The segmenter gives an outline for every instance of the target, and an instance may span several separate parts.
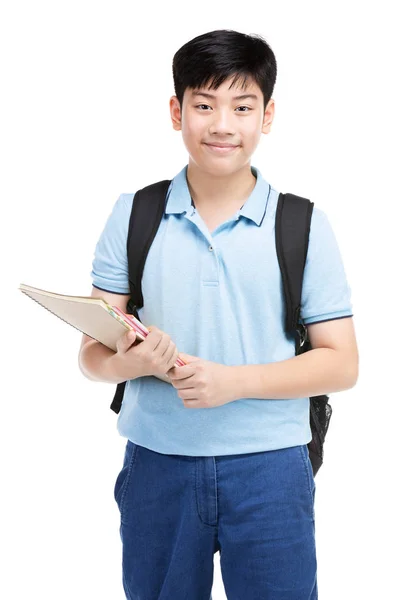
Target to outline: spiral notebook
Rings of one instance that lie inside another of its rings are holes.
[[[19,288],[23,293],[61,319],[81,332],[101,343],[116,352],[117,348],[117,340],[128,330],[135,329],[137,342],[142,342],[150,331],[133,315],[126,314],[118,307],[110,305],[102,298],[87,296],[73,296],[55,293],[37,288],[24,284],[20,284]],[[174,366],[180,366],[187,364],[179,357]],[[167,375],[158,378],[170,383]]]

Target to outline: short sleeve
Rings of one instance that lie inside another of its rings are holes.
[[[342,258],[333,230],[326,214],[320,209],[314,207],[311,220],[310,228],[309,243],[304,273],[301,301],[301,316],[305,324],[314,323],[348,316],[352,316],[351,288],[348,283]]]
[[[93,286],[113,293],[126,294],[130,294],[128,265],[126,244],[130,217],[133,199],[133,194],[121,194],[114,205],[96,245],[92,265],[91,275]]]

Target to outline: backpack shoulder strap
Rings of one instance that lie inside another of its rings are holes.
[[[307,199],[287,193],[279,195],[275,225],[276,247],[283,283],[286,311],[285,331],[291,335],[295,335],[295,355],[311,350],[311,344],[307,334],[307,328],[301,321],[300,308],[304,269],[307,255],[311,220],[314,203]],[[314,477],[322,465],[324,452],[323,447],[332,412],[332,408],[328,401],[329,397],[325,394],[310,397],[310,427],[312,436],[311,441],[307,444]]]
[[[275,238],[277,255],[281,272],[286,308],[285,331],[291,335],[303,327],[300,321],[300,310],[303,276],[308,247],[311,220],[314,203],[307,199],[290,193],[279,193],[275,224]]]
[[[142,282],[142,278],[145,262],[151,245],[157,232],[165,210],[166,196],[171,180],[162,180],[141,189],[135,194],[130,218],[127,240],[127,250],[130,288],[131,298],[128,304],[129,312],[139,318],[136,310],[143,307]]]
[[[131,297],[127,304],[126,312],[133,315],[140,320],[137,310],[143,307],[142,282],[142,276],[147,255],[158,229],[165,210],[166,196],[171,180],[163,180],[144,187],[135,193],[130,218],[127,239],[127,251],[130,293]],[[110,408],[118,414],[121,408],[126,382],[121,382],[117,386]]]

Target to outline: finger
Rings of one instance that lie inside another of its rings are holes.
[[[183,404],[185,408],[201,408],[201,401],[197,398],[189,398],[187,399],[183,399]]]
[[[174,343],[171,341],[166,351],[163,356],[164,362],[165,360],[165,364],[166,374],[173,367],[175,360],[175,356],[177,351]]]
[[[186,400],[191,398],[193,399],[195,398],[197,394],[196,390],[193,386],[189,387],[185,384],[181,382],[180,381],[177,385],[175,382],[175,388],[177,391],[178,396],[183,400]]]
[[[177,373],[177,369],[181,368],[181,366],[175,364],[180,356],[180,354],[177,348],[175,348],[175,351],[171,360],[169,364],[169,368],[168,373],[169,376],[175,377]]]
[[[157,347],[156,347],[155,351],[157,355],[161,360],[166,361],[168,358],[170,350],[170,347],[173,343],[169,336],[167,334],[163,333],[162,332],[162,336]]]
[[[173,379],[175,380],[179,380],[186,379],[194,375],[195,371],[195,367],[194,367],[190,365],[184,365],[186,366],[182,366],[174,367],[174,371],[172,374]]]
[[[168,368],[169,370],[173,369],[179,355],[179,352],[175,345],[174,347],[174,350],[172,355],[168,364]]]
[[[154,351],[157,347],[161,341],[163,336],[163,332],[157,328],[155,327],[151,327],[150,333],[147,335],[145,340],[147,348],[151,351]]]
[[[136,340],[136,334],[134,330],[128,330],[124,335],[124,336],[117,341],[117,350],[121,352],[126,352]]]

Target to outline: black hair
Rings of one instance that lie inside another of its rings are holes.
[[[264,111],[272,95],[277,75],[277,65],[274,53],[265,40],[259,34],[250,35],[231,30],[224,29],[212,31],[198,36],[186,43],[174,54],[172,67],[175,93],[182,107],[184,93],[187,88],[197,89],[204,86],[210,81],[209,89],[216,89],[227,79],[234,76],[231,87],[238,81],[242,80],[242,87],[246,86],[249,77],[257,83],[263,94],[264,100]]]

